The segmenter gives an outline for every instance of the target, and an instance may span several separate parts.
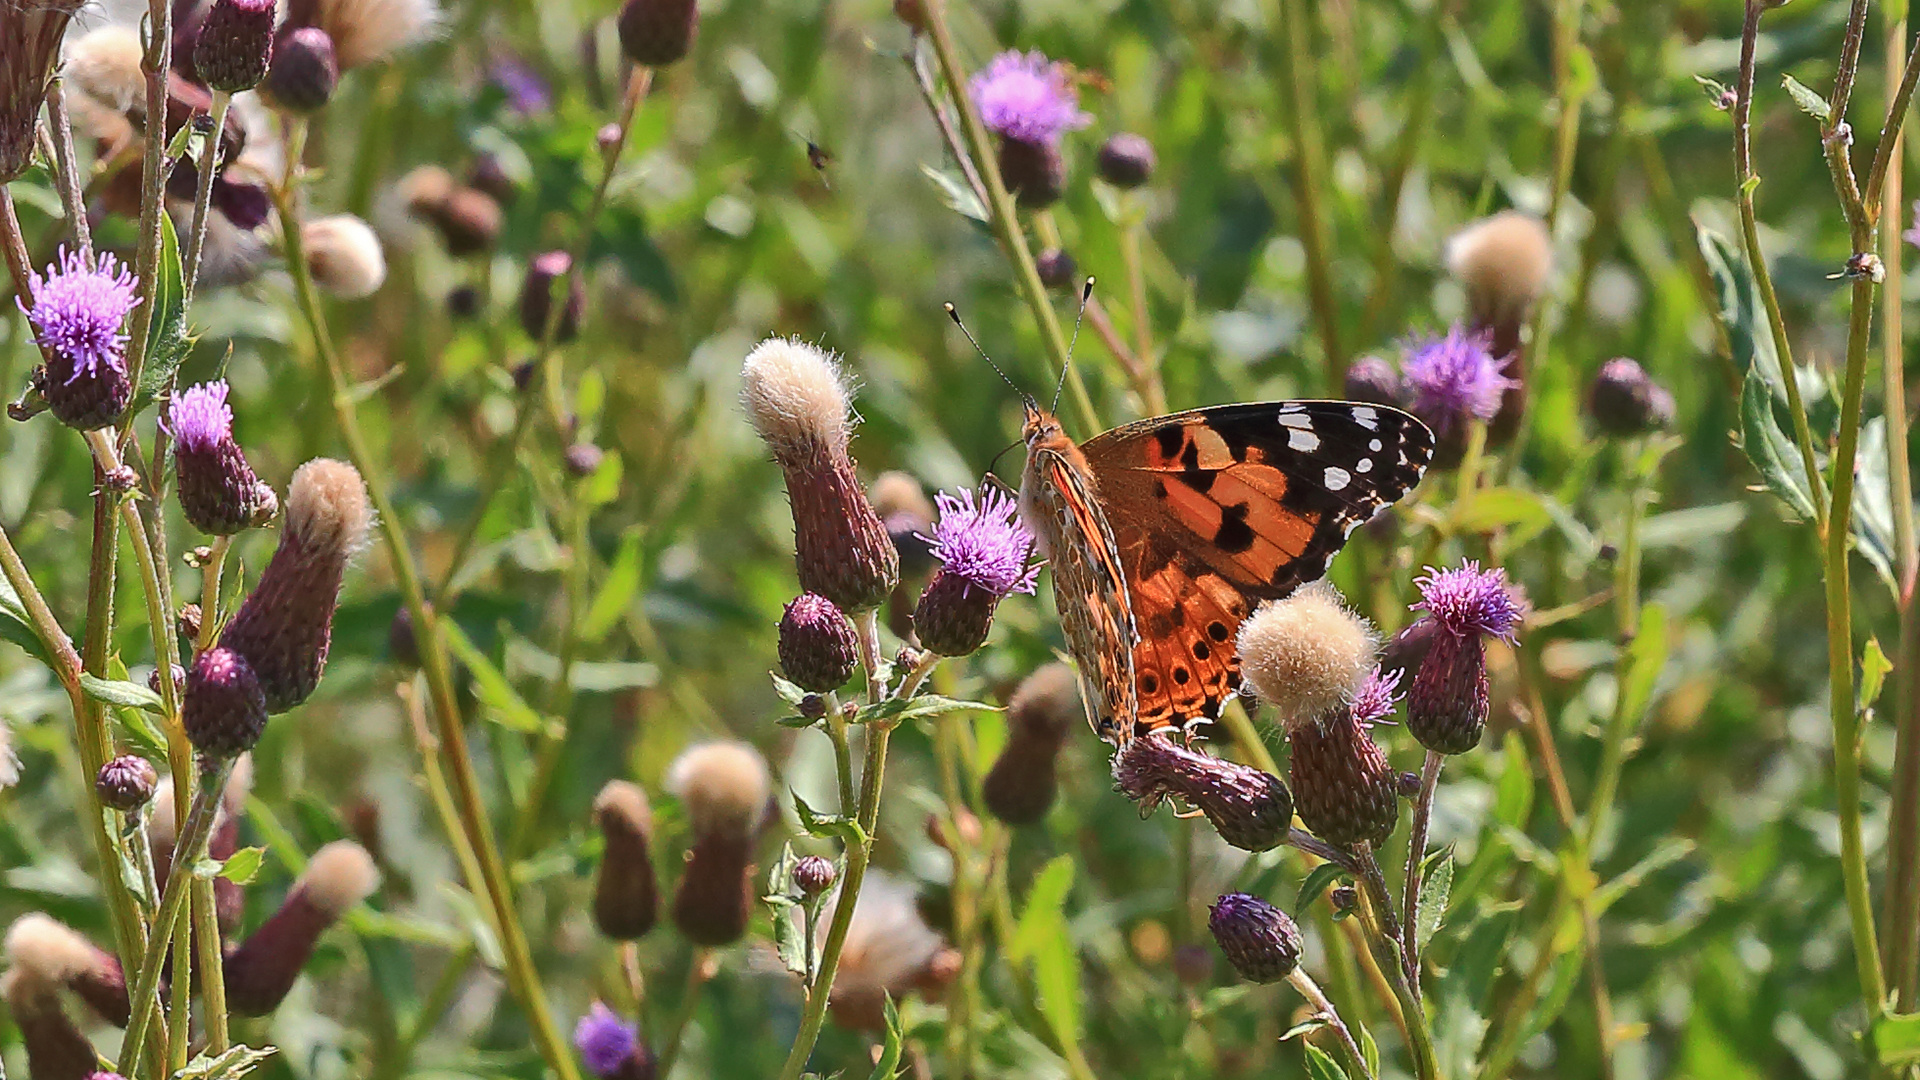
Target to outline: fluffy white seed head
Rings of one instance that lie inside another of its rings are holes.
[[[890,521],[897,516],[908,516],[931,524],[935,518],[935,508],[920,481],[911,474],[896,469],[880,473],[874,480],[869,491],[869,500],[883,521]]]
[[[1449,271],[1467,291],[1476,317],[1487,321],[1520,320],[1543,293],[1552,269],[1551,239],[1542,221],[1530,215],[1510,209],[1473,223],[1454,235],[1448,242],[1446,256]]]
[[[440,22],[441,14],[434,0],[321,0],[316,11],[316,23],[332,37],[337,63],[342,71],[377,62],[431,37]]]
[[[132,25],[106,24],[70,40],[65,47],[63,72],[71,109],[78,113],[81,107],[103,109],[123,115],[137,106],[144,107],[144,78],[141,68],[143,51],[137,31]],[[73,101],[73,95],[83,95],[86,101]]]
[[[4,950],[9,970],[8,986],[36,995],[51,992],[76,977],[94,970],[100,965],[100,951],[82,935],[65,924],[43,913],[33,912],[18,918],[8,930],[4,940]]]
[[[1344,707],[1373,665],[1378,639],[1370,624],[1347,608],[1337,590],[1323,581],[1305,585],[1283,600],[1264,603],[1240,627],[1237,643],[1244,678],[1261,700],[1274,707],[1289,729],[1313,722],[1329,712]]]
[[[850,393],[845,373],[835,356],[801,340],[775,337],[762,342],[747,355],[743,370],[742,400],[756,430],[781,460],[802,459],[823,449],[834,451],[843,449],[851,438]]]
[[[610,824],[623,828],[629,832],[646,836],[652,833],[652,817],[650,805],[643,789],[637,785],[623,780],[612,780],[605,785],[594,801],[593,810],[596,820],[603,823],[603,828]]]
[[[749,745],[738,742],[712,742],[689,747],[670,767],[667,787],[682,801],[694,832],[701,836],[717,834],[739,838],[750,836],[760,821],[770,792],[770,778],[765,759]]]
[[[295,886],[318,909],[330,916],[336,916],[371,895],[379,885],[380,876],[370,855],[356,842],[341,840],[327,844],[314,855]]]
[[[309,271],[319,288],[342,299],[359,299],[370,295],[380,287],[386,277],[386,264],[381,243],[372,228],[364,221],[352,215],[340,214],[313,219],[303,226],[302,237]]]
[[[296,471],[290,484],[285,527],[317,550],[352,554],[364,546],[373,516],[363,479],[352,465],[337,460],[321,458],[307,462]]]

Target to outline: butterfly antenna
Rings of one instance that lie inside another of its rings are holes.
[[[943,306],[947,315],[960,330],[977,352],[1001,378],[1025,400],[1031,400],[1029,395],[1018,386],[991,358],[980,345],[965,325],[953,303],[947,301]]]
[[[1090,275],[1085,282],[1081,299],[1077,313],[1073,331],[1067,350],[1067,356],[1053,398],[1051,411],[1057,412],[1060,398],[1067,376],[1079,332],[1094,288],[1095,278]]]

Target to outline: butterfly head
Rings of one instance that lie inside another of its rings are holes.
[[[1025,417],[1023,425],[1022,439],[1030,451],[1041,448],[1058,449],[1061,442],[1071,445],[1058,418],[1051,412],[1041,406],[1031,396],[1023,394]]]

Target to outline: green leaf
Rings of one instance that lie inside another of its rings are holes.
[[[1449,848],[1424,874],[1419,891],[1415,925],[1415,940],[1418,948],[1424,950],[1442,923],[1447,910],[1454,873],[1454,858]]]
[[[897,723],[926,719],[956,711],[1000,711],[1000,707],[982,702],[953,699],[937,695],[927,694],[908,699],[892,698],[861,707],[852,719],[856,723],[869,723],[882,720],[891,720]]]
[[[1336,1060],[1311,1042],[1304,1042],[1304,1046],[1308,1075],[1315,1080],[1347,1080],[1347,1073]]]
[[[1861,677],[1858,695],[1858,706],[1861,711],[1870,710],[1878,697],[1886,675],[1892,671],[1893,666],[1875,637],[1870,636],[1864,648],[1861,663]]]
[[[1528,752],[1519,733],[1511,730],[1506,734],[1503,746],[1504,765],[1497,784],[1492,819],[1515,829],[1524,829],[1531,811],[1534,794],[1534,784]]]
[[[173,1073],[174,1080],[235,1080],[246,1075],[278,1051],[273,1047],[255,1049],[242,1045],[237,1045],[216,1056],[210,1057],[203,1054],[195,1058],[184,1067]]]
[[[1379,1048],[1369,1029],[1356,1021],[1350,1026],[1361,1046],[1362,1056],[1368,1075],[1377,1077],[1381,1075],[1381,1064]]]
[[[1778,359],[1755,281],[1743,255],[1732,243],[1711,229],[1698,228],[1697,240],[1704,259],[1718,289],[1720,313],[1728,335],[1734,359],[1741,370],[1748,374],[1759,373],[1768,385],[1784,395]]]
[[[1874,1020],[1871,1031],[1871,1041],[1876,1060],[1883,1066],[1899,1067],[1920,1063],[1920,1013],[1887,1013]]]
[[[17,592],[4,576],[0,576],[0,638],[12,642],[49,667],[53,666],[51,658],[46,651]]]
[[[622,539],[621,545],[598,591],[593,598],[578,630],[583,640],[590,643],[599,643],[627,612],[640,587],[642,574],[643,534],[638,527],[628,529]]]
[[[923,173],[939,192],[944,203],[951,209],[965,217],[977,222],[986,223],[991,219],[979,198],[964,179],[923,163],[921,169]]]
[[[804,924],[799,921],[808,918],[808,914],[794,897],[795,889],[792,883],[792,869],[797,860],[790,843],[785,845],[769,873],[768,893],[762,900],[770,906],[777,954],[788,971],[804,980],[808,978],[812,970],[807,948]]]
[[[1815,515],[1815,508],[1798,449],[1777,421],[1771,392],[1762,378],[1750,373],[1744,384],[1741,401],[1741,445],[1748,458],[1760,475],[1768,490],[1784,501],[1799,520],[1811,520]]]
[[[1783,84],[1798,107],[1804,112],[1813,117],[1824,125],[1831,120],[1831,108],[1826,100],[1790,75],[1783,75]]]
[[[615,450],[607,449],[593,474],[582,481],[582,500],[590,507],[604,506],[618,498],[624,473],[622,456]]]
[[[1851,532],[1859,551],[1875,569],[1882,582],[1897,601],[1899,593],[1895,568],[1898,560],[1895,536],[1893,493],[1889,476],[1889,451],[1884,417],[1876,417],[1865,424],[1861,431],[1855,463],[1854,512],[1851,519]]]
[[[1328,862],[1316,866],[1303,881],[1297,892],[1294,907],[1295,918],[1304,918],[1308,909],[1334,882],[1345,874],[1344,870],[1336,864]]]
[[[1477,490],[1454,505],[1450,517],[1456,532],[1487,533],[1502,529],[1509,529],[1531,536],[1545,530],[1553,521],[1543,498],[1536,493],[1513,487],[1491,487]]]
[[[538,733],[547,726],[538,713],[527,704],[498,666],[477,647],[452,618],[437,620],[449,649],[473,675],[475,694],[487,707],[485,714],[510,729],[526,733]]]
[[[783,677],[776,672],[770,672],[770,676],[777,692],[783,700],[797,708],[803,699],[808,695],[807,691]]]
[[[1625,716],[1637,719],[1646,709],[1651,699],[1656,680],[1665,666],[1669,654],[1667,624],[1664,607],[1658,604],[1648,604],[1642,611],[1638,630],[1628,649],[1628,664],[1623,682],[1618,691],[1622,696],[1621,707]]]
[[[1033,956],[1048,936],[1065,932],[1064,905],[1071,888],[1074,875],[1073,856],[1063,855],[1052,859],[1035,877],[1013,935],[1005,946],[1009,961],[1019,963]]]
[[[892,994],[885,994],[883,1002],[885,1021],[885,1037],[881,1051],[868,1080],[890,1080],[898,1074],[903,1051],[904,1034]]]
[[[1595,914],[1603,912],[1627,893],[1641,884],[1652,874],[1692,853],[1695,847],[1692,841],[1684,838],[1670,837],[1663,841],[1634,865],[1594,891]]]
[[[256,877],[264,861],[265,847],[248,847],[237,850],[221,864],[218,875],[238,885],[247,885]]]
[[[172,384],[180,366],[192,349],[193,341],[187,332],[184,283],[178,241],[169,215],[162,214],[160,261],[140,383],[130,411],[137,412],[156,401]]]
[[[1295,1024],[1280,1035],[1279,1041],[1284,1043],[1324,1029],[1330,1026],[1330,1021],[1324,1015],[1316,1013],[1309,1016]]]
[[[163,703],[159,694],[146,686],[129,681],[104,679],[84,672],[80,676],[80,683],[83,691],[88,697],[115,706],[152,712],[158,714],[163,712]]]
[[[849,845],[864,845],[867,841],[867,834],[858,822],[851,818],[841,815],[824,815],[816,812],[796,793],[790,793],[797,816],[803,829],[811,836],[821,839],[836,838]]]

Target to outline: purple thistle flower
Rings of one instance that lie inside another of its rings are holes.
[[[985,126],[1004,137],[1028,143],[1054,143],[1065,131],[1087,126],[1092,118],[1078,108],[1077,93],[1069,82],[1066,68],[1037,51],[1024,53],[1014,50],[1002,53],[971,80],[969,90]]]
[[[1506,582],[1504,569],[1482,570],[1476,561],[1468,560],[1459,568],[1438,571],[1429,566],[1426,573],[1414,580],[1423,598],[1409,609],[1426,612],[1441,629],[1457,637],[1489,636],[1512,642],[1525,612]]]
[[[173,398],[162,427],[174,440],[179,500],[187,520],[200,530],[216,535],[231,535],[269,520],[278,510],[278,498],[271,487],[259,481],[232,434],[232,412],[227,403],[228,384],[222,380],[185,389]]]
[[[169,407],[167,428],[174,438],[177,452],[210,453],[231,437],[233,414],[227,403],[229,387],[225,379],[188,388],[176,396]]]
[[[1354,695],[1351,705],[1352,716],[1359,724],[1369,726],[1384,722],[1391,723],[1390,718],[1398,703],[1398,687],[1404,675],[1399,669],[1386,674],[1376,666],[1364,679]]]
[[[1404,376],[1413,396],[1413,411],[1443,434],[1470,416],[1484,422],[1492,420],[1499,411],[1505,391],[1520,384],[1504,374],[1505,361],[1496,359],[1490,352],[1491,336],[1453,327],[1444,338],[1430,338],[1411,345],[1403,365]]]
[[[124,371],[124,352],[129,337],[120,331],[126,317],[140,303],[133,273],[110,254],[100,257],[97,267],[88,268],[82,253],[61,248],[59,261],[49,267],[46,275],[30,274],[31,309],[22,300],[16,300],[35,331],[36,341],[52,360],[69,369],[61,382],[69,383],[104,366],[114,372]]]
[[[623,1021],[603,1003],[595,1001],[588,1015],[581,1018],[574,1031],[574,1043],[589,1071],[600,1077],[610,1077],[620,1072],[635,1055],[638,1045],[638,1033],[635,1027]]]
[[[507,104],[515,112],[523,116],[531,116],[545,113],[551,108],[552,96],[549,86],[536,69],[518,56],[506,52],[495,56],[488,72],[489,80],[505,94]]]
[[[946,574],[959,578],[969,586],[990,592],[996,600],[1014,592],[1034,593],[1039,567],[1027,565],[1035,542],[1032,534],[1018,518],[1015,499],[994,489],[986,489],[976,500],[974,491],[962,489],[957,496],[941,493],[935,497],[940,516],[928,539],[933,555]]]

